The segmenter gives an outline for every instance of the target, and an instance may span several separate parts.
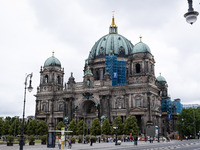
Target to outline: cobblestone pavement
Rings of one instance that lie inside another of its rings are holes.
[[[91,147],[90,144],[83,144],[75,143],[77,144],[72,144],[72,150],[89,150],[96,149],[94,150],[101,149],[105,149],[103,150],[109,149],[113,149],[113,148],[115,149],[116,148],[115,143],[93,143],[93,144]],[[43,145],[36,143],[37,144],[33,146],[29,146],[27,143],[23,148],[23,150],[57,150],[57,149],[59,150],[58,145],[55,146],[55,148],[47,148],[47,146],[45,145]],[[8,146],[4,144],[3,144],[1,145],[0,146],[0,150],[19,150],[19,144],[14,144],[14,146]],[[127,147],[133,147],[131,146],[135,147],[133,142],[123,142],[121,143],[123,144],[116,146],[120,148]],[[150,143],[148,142],[138,141],[138,146],[144,145],[148,145]],[[68,147],[64,145],[63,149],[66,150],[68,149]],[[152,144],[156,143],[158,142],[155,142]]]
[[[175,140],[168,143],[169,142],[161,142],[159,143],[154,141],[153,143],[146,142],[142,141],[138,141],[138,146],[134,146],[134,143],[132,142],[122,142],[122,144],[117,146],[115,146],[115,143],[93,143],[93,146],[90,146],[90,144],[81,144],[77,143],[72,145],[72,150],[118,150],[116,149],[121,150],[130,150],[134,149],[141,150],[166,150],[177,149],[181,149],[183,150],[186,146],[187,148],[188,146],[189,150],[193,150],[194,148],[191,149],[189,147],[193,145],[198,147],[199,148],[200,144],[200,140],[192,141],[177,141]],[[58,146],[57,144],[55,148],[47,148],[47,146],[45,145],[37,144],[33,146],[29,146],[27,143],[24,147],[23,150],[59,150]],[[19,150],[19,144],[14,144],[14,146],[8,146],[1,144],[0,146],[0,150]],[[63,150],[67,150],[68,148],[64,146]],[[196,150],[200,150],[200,149],[195,149]]]

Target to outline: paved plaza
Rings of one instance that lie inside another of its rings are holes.
[[[93,146],[90,146],[90,144],[81,144],[77,143],[72,145],[72,150],[114,150],[120,149],[119,150],[125,149],[128,150],[134,149],[141,150],[167,150],[172,149],[191,150],[200,150],[200,140],[193,140],[183,141],[179,141],[173,140],[175,141],[167,142],[161,142],[159,143],[155,141],[152,143],[141,141],[138,142],[138,146],[134,146],[134,143],[132,142],[123,142],[121,145],[115,146],[115,143],[94,143]],[[37,144],[33,146],[29,146],[27,143],[24,147],[24,150],[59,150],[58,146],[57,144],[55,148],[47,148],[47,146],[45,145]],[[4,144],[5,145],[0,145],[0,150],[19,150],[19,146],[20,145],[16,144],[13,146],[7,146]],[[64,146],[64,150],[67,150],[68,148]]]

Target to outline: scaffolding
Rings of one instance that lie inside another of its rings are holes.
[[[112,81],[112,86],[125,85],[126,83],[126,61],[117,61],[117,57],[115,56],[106,56],[105,59],[105,72],[107,69],[110,75],[111,75]]]
[[[173,101],[172,102],[170,97],[169,97],[165,99],[162,99],[161,107],[161,111],[163,112],[167,112],[168,114],[177,113],[181,113],[183,106],[180,101],[180,99],[176,99]]]

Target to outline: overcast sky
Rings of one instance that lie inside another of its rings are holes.
[[[35,115],[35,97],[37,86],[39,86],[40,71],[40,67],[44,65],[45,60],[52,55],[52,51],[55,51],[55,55],[61,62],[62,67],[65,69],[65,82],[67,82],[71,72],[73,72],[76,82],[81,82],[83,79],[83,67],[91,49],[97,40],[108,33],[112,17],[112,10],[115,10],[115,22],[118,27],[118,33],[130,40],[134,45],[139,42],[139,35],[143,36],[142,41],[149,46],[155,59],[155,73],[158,77],[160,71],[167,81],[169,93],[172,99],[180,98],[183,104],[200,104],[200,46],[199,42],[200,36],[200,17],[192,26],[186,22],[183,16],[187,11],[188,7],[187,0],[0,0],[0,61],[1,59],[0,68],[1,72],[0,83],[0,116],[18,116],[22,117],[22,113],[24,94],[24,85],[26,74],[33,72],[33,80],[32,82],[34,89],[31,93],[27,92],[26,111],[26,115]],[[199,0],[193,0],[193,6],[195,10],[200,11]]]

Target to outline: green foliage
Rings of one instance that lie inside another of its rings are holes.
[[[4,131],[3,130],[3,126],[4,122],[2,118],[0,118],[0,136],[2,136]]]
[[[11,125],[11,119],[13,119],[9,116],[8,115],[5,119],[5,121],[8,121]]]
[[[178,115],[177,128],[180,134],[182,130],[182,133],[183,135],[188,136],[192,135],[193,137],[199,130],[200,132],[200,108],[189,108],[187,109],[182,109],[182,112]]]
[[[83,137],[84,136],[79,136],[78,139],[78,143],[82,143]]]
[[[9,129],[9,135],[14,135],[15,136],[21,133],[19,131],[18,128],[20,124],[19,119],[17,118],[14,119],[14,121],[12,117],[12,119],[13,121],[11,125]]]
[[[138,136],[139,132],[139,128],[137,124],[137,120],[135,116],[130,116],[125,120],[124,129],[124,134],[129,135],[131,132],[133,136]]]
[[[56,129],[57,130],[61,130],[62,127],[65,127],[64,123],[61,121],[57,124]]]
[[[42,137],[41,135],[41,140],[42,142],[46,142],[47,140],[47,135],[43,135]]]
[[[87,128],[86,123],[83,122],[85,121],[81,120],[80,120],[77,125],[77,135],[83,135],[83,127],[84,129],[84,134],[88,133],[87,132]],[[82,124],[84,123],[84,125]]]
[[[68,130],[70,131],[74,131],[73,132],[68,134],[72,135],[76,135],[77,133],[76,134],[77,130],[77,125],[75,119],[73,119],[68,126]]]
[[[84,138],[86,138],[86,142],[89,142],[90,140],[90,136],[88,135]]]
[[[30,142],[34,142],[35,140],[35,136],[34,135],[30,135],[28,138],[29,143]]]
[[[37,133],[37,123],[38,125],[37,120],[34,119],[32,120],[28,123],[27,132],[28,135],[36,135]]]
[[[123,133],[124,128],[124,124],[122,122],[122,118],[119,116],[115,118],[113,123],[113,127],[116,127],[116,123],[117,123],[117,127],[118,127],[117,131],[118,135],[122,135]],[[114,135],[115,133],[115,131],[112,127],[112,131]]]
[[[9,120],[5,120],[3,126],[3,135],[8,135],[9,133],[10,125],[10,121]]]
[[[101,129],[100,122],[98,118],[95,118],[92,123],[90,130],[90,134],[93,135],[100,135],[101,133]]]
[[[72,137],[71,141],[72,139],[72,143],[75,143],[76,141],[76,137]]]
[[[13,143],[14,141],[14,136],[8,136],[7,139],[7,143]]]
[[[97,140],[98,139],[94,136],[91,137],[91,138],[93,142],[96,142]]]
[[[108,135],[111,134],[111,128],[108,118],[104,120],[102,127],[102,134]]]
[[[57,130],[61,130],[62,127],[65,127],[64,123],[61,121],[57,124],[56,129]],[[60,135],[62,134],[57,132],[56,135]]]
[[[39,122],[37,128],[37,134],[43,136],[41,135],[46,135],[48,132],[48,126],[46,122],[42,120],[42,121]]]

